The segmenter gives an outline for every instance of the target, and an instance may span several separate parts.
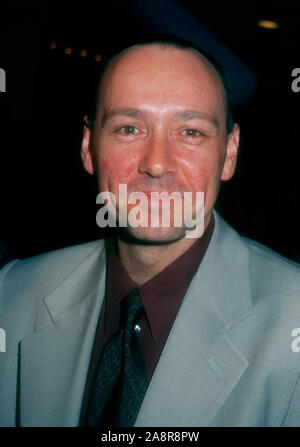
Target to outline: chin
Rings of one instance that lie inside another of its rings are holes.
[[[185,236],[186,229],[183,227],[164,228],[164,227],[153,228],[149,227],[139,227],[135,228],[130,226],[125,228],[119,228],[120,236],[126,241],[138,244],[145,245],[160,245],[169,244],[177,241],[184,238]]]

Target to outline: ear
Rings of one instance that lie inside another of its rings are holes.
[[[237,161],[237,157],[239,144],[239,140],[240,130],[239,125],[235,122],[233,129],[228,138],[226,150],[226,156],[222,172],[221,180],[224,181],[231,179],[235,171]]]
[[[94,162],[92,150],[92,130],[88,122],[88,120],[87,116],[84,116],[84,127],[82,143],[81,148],[81,157],[83,165],[85,169],[89,174],[94,175],[95,173]]]

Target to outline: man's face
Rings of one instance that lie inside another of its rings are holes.
[[[148,193],[165,191],[169,193],[176,191],[182,194],[186,192],[204,192],[205,202],[205,226],[208,224],[219,188],[220,180],[228,180],[234,173],[237,151],[239,130],[237,124],[229,137],[226,131],[226,117],[223,87],[217,73],[212,66],[193,51],[155,45],[131,48],[123,54],[109,67],[102,80],[95,126],[93,131],[87,128],[83,137],[82,156],[84,165],[88,173],[97,173],[99,191],[109,191],[115,195],[118,210],[118,198],[119,184],[126,184],[128,193],[139,191]],[[171,217],[171,227],[166,228],[161,225],[157,228],[146,227],[128,228],[130,234],[141,240],[167,242],[178,240],[185,236],[185,228],[175,228]],[[127,212],[134,205],[129,205]]]

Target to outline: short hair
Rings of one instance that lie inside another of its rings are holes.
[[[201,56],[204,56],[211,64],[218,74],[223,86],[225,96],[226,128],[227,134],[231,133],[234,125],[234,121],[232,107],[232,96],[230,83],[226,72],[222,65],[210,54],[193,43],[180,37],[166,34],[159,34],[152,37],[134,42],[130,45],[120,50],[107,59],[103,61],[100,70],[94,91],[91,110],[88,121],[90,126],[93,127],[95,122],[97,110],[98,96],[98,91],[100,87],[101,81],[108,67],[121,55],[131,48],[140,47],[151,45],[156,45],[164,47],[171,47],[183,50],[190,50],[195,52]]]

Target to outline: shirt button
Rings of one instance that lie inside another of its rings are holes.
[[[134,328],[136,334],[139,334],[141,332],[141,328],[137,323]]]

